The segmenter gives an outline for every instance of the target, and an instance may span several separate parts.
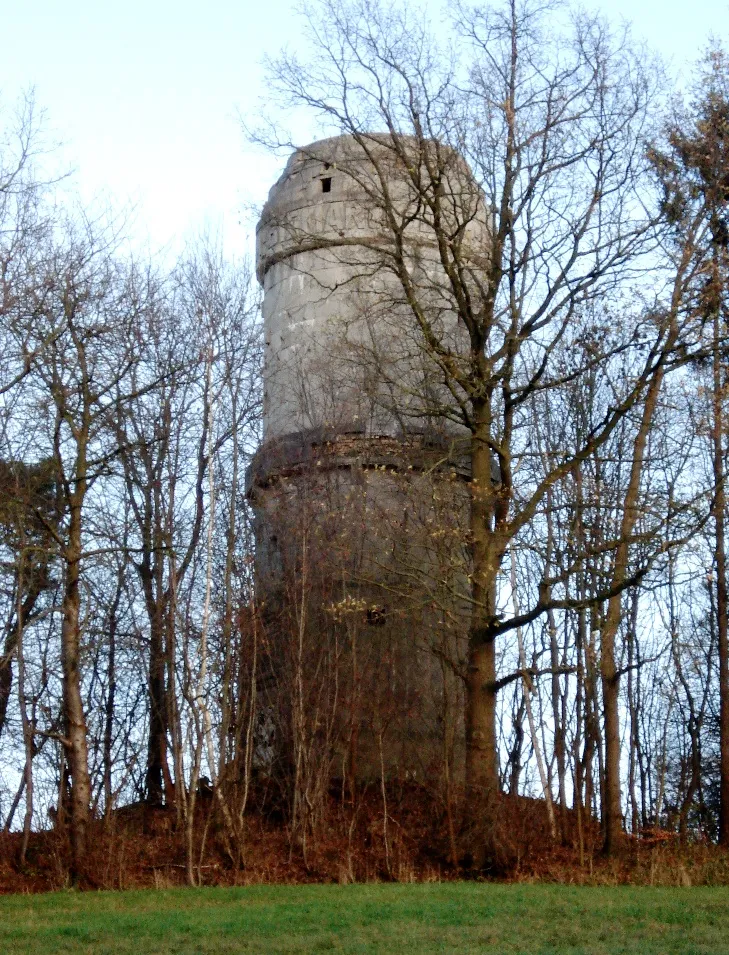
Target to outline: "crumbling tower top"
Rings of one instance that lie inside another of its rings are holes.
[[[445,304],[439,309],[444,280],[428,207],[423,205],[423,180],[436,168],[454,220],[463,221],[466,240],[477,251],[487,247],[483,197],[462,157],[449,147],[410,138],[373,135],[364,137],[342,136],[315,142],[294,152],[268,198],[257,229],[257,275],[264,288],[263,312],[265,340],[264,397],[264,443],[311,431],[393,435],[424,430],[425,422],[417,407],[428,387],[418,337],[392,254],[398,240],[403,243],[414,280],[425,286],[434,307],[434,319],[456,349],[461,331]]]

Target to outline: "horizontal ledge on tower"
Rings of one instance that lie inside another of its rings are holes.
[[[400,435],[366,433],[360,429],[347,430],[318,428],[289,434],[264,442],[255,454],[246,473],[246,495],[250,498],[255,497],[255,488],[262,488],[282,478],[350,469],[356,467],[366,470],[382,469],[397,472],[412,470],[418,472],[432,470],[455,473],[461,479],[470,480],[470,461],[468,453],[468,440],[460,436],[421,432],[411,432]]]

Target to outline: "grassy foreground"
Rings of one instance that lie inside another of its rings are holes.
[[[506,885],[463,883],[415,885],[295,886],[257,886],[248,888],[51,894],[0,897],[0,953],[114,953],[195,955],[241,952],[265,953],[341,952],[356,953],[519,953],[729,953],[729,888],[664,889],[637,887],[595,888],[548,885]]]

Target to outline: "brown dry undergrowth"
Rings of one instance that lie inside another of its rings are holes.
[[[259,811],[247,814],[239,859],[234,860],[226,849],[224,832],[210,804],[202,806],[196,828],[196,878],[204,885],[225,885],[386,881],[412,882],[457,879],[474,875],[450,864],[446,818],[423,790],[414,787],[393,792],[389,801],[386,838],[382,805],[373,792],[360,795],[356,807],[332,798],[327,822],[303,844],[293,841],[285,824],[273,813]],[[673,886],[729,884],[729,854],[703,841],[682,845],[671,834],[654,832],[641,839],[631,839],[619,859],[605,859],[600,853],[600,828],[592,821],[584,833],[582,859],[577,846],[576,821],[571,812],[565,822],[566,836],[558,845],[550,838],[544,804],[539,800],[503,797],[503,857],[509,860],[501,872],[490,875],[511,882],[537,881],[592,885],[639,884]],[[174,810],[139,806],[121,808],[108,820],[93,823],[85,887],[106,889],[165,888],[186,884],[184,829],[176,827]],[[0,892],[40,892],[67,887],[68,840],[65,833],[58,829],[32,834],[24,867],[18,865],[20,834],[0,833]]]

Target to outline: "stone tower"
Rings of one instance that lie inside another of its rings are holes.
[[[398,222],[409,274],[438,336],[456,355],[465,353],[462,331],[448,305],[448,287],[429,215],[421,211],[417,170],[428,159],[436,156],[455,219],[462,219],[464,240],[483,254],[487,229],[482,196],[461,156],[441,144],[375,135],[361,141],[345,136],[319,141],[296,151],[270,192],[257,229],[257,276],[264,289],[263,312],[265,342],[263,440],[249,471],[249,495],[257,520],[257,580],[270,612],[289,603],[298,581],[321,577],[314,601],[322,634],[331,620],[351,634],[360,627],[368,664],[359,659],[359,693],[387,711],[390,736],[386,761],[390,771],[423,772],[444,731],[460,740],[460,728],[447,728],[442,703],[449,696],[451,708],[461,691],[456,675],[464,650],[464,606],[458,595],[467,570],[468,461],[466,431],[454,415],[442,415],[450,399],[437,367],[425,350],[392,255]],[[365,728],[356,772],[366,775],[373,756]],[[370,724],[381,717],[363,712],[361,723]],[[385,682],[390,689],[386,701],[380,695]]]

